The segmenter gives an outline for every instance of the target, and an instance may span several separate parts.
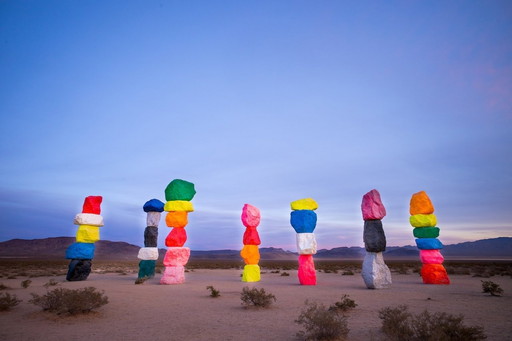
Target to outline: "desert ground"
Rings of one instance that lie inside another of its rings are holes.
[[[418,313],[426,309],[431,312],[444,312],[456,315],[463,313],[465,325],[482,325],[489,340],[512,340],[512,276],[497,275],[487,279],[499,284],[504,291],[503,297],[495,297],[482,293],[481,278],[465,274],[451,274],[451,285],[424,285],[417,273],[411,272],[404,274],[393,272],[393,285],[387,289],[371,290],[366,288],[359,273],[351,275],[328,271],[317,272],[317,286],[300,286],[298,282],[296,270],[276,271],[262,269],[262,281],[255,283],[240,282],[241,269],[191,269],[186,274],[186,283],[178,285],[159,285],[160,274],[140,285],[134,285],[137,275],[136,270],[105,272],[98,265],[86,281],[76,282],[67,282],[63,274],[48,276],[31,277],[32,282],[28,288],[22,288],[20,282],[28,277],[3,275],[0,282],[9,288],[2,291],[15,295],[24,301],[10,311],[0,312],[0,340],[229,340],[297,340],[297,333],[302,327],[294,323],[304,306],[306,300],[315,301],[329,306],[346,294],[357,303],[357,307],[348,313],[349,340],[385,340],[380,330],[381,322],[377,312],[386,306],[408,305],[412,312]],[[57,287],[74,289],[91,286],[104,291],[109,300],[108,304],[89,314],[72,316],[57,316],[29,303],[30,293],[42,294]],[[240,294],[244,286],[262,288],[276,296],[277,300],[270,308],[245,308],[241,303]],[[211,298],[206,287],[210,285],[220,291],[220,297]],[[58,284],[47,289],[44,285],[52,279]],[[285,271],[291,276],[281,276]]]

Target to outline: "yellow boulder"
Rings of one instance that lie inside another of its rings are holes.
[[[260,268],[259,265],[245,265],[244,268],[242,276],[242,281],[245,282],[257,282],[261,280],[260,272]]]
[[[194,210],[192,202],[188,201],[176,200],[172,200],[174,201],[167,201],[165,205],[164,206],[164,210],[168,212],[173,211],[178,211],[193,212]]]
[[[414,227],[435,227],[437,223],[437,219],[435,215],[433,214],[418,214],[410,216],[410,224]]]
[[[434,207],[430,199],[425,191],[419,191],[421,192],[414,193],[411,198],[410,203],[410,215],[423,214],[432,214],[434,211]]]
[[[291,202],[291,209],[294,210],[315,210],[319,207],[317,203],[314,199],[310,198],[304,198],[306,199],[302,199]]]
[[[98,226],[88,225],[80,225],[78,228],[76,235],[76,242],[83,243],[94,243],[100,239],[99,228]]]
[[[251,265],[255,264],[259,264],[258,263],[260,259],[259,249],[257,245],[244,245],[244,246],[240,253],[241,257],[244,259],[245,264]]]

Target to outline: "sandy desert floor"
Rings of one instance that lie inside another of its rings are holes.
[[[136,274],[91,274],[86,282],[66,282],[63,276],[33,278],[30,287],[26,289],[21,288],[20,283],[23,279],[2,279],[2,283],[10,287],[6,292],[14,294],[24,301],[10,311],[0,313],[0,340],[174,340],[297,340],[296,333],[302,328],[293,321],[298,317],[306,299],[330,305],[339,300],[343,294],[347,294],[359,305],[349,313],[349,340],[382,340],[378,310],[384,307],[406,304],[415,314],[424,310],[445,312],[456,315],[463,314],[467,325],[479,324],[484,327],[489,340],[512,340],[512,277],[498,276],[489,279],[499,284],[505,293],[503,297],[493,297],[481,292],[481,279],[465,275],[451,275],[452,285],[424,285],[417,274],[393,274],[393,284],[390,288],[378,290],[367,290],[360,275],[346,276],[333,273],[318,273],[318,284],[314,286],[299,286],[295,271],[289,271],[290,277],[268,272],[262,274],[262,281],[249,285],[262,288],[276,296],[277,301],[270,309],[245,309],[241,304],[240,295],[242,288],[248,284],[240,281],[240,270],[220,270],[198,269],[186,273],[186,283],[179,285],[158,285],[160,275],[140,285],[135,285]],[[58,286],[73,289],[89,286],[104,290],[110,302],[95,313],[80,316],[57,317],[28,302],[31,293],[44,294],[47,289],[43,286],[51,279],[58,281]],[[220,291],[221,297],[211,298],[207,289],[208,284]]]

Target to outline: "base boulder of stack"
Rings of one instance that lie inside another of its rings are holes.
[[[367,252],[364,259],[362,269],[362,276],[367,288],[372,289],[379,289],[387,287],[392,284],[391,275],[390,271],[384,261],[382,253]]]

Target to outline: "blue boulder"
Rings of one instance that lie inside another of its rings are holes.
[[[164,203],[157,199],[151,199],[144,204],[143,208],[144,212],[163,212],[164,210]]]
[[[312,210],[296,210],[291,212],[290,223],[297,233],[313,233],[316,226],[317,218],[316,213]]]
[[[78,242],[69,246],[66,251],[66,259],[87,259],[89,260],[94,258],[94,255],[95,247],[94,243],[78,243]]]
[[[417,238],[416,241],[417,247],[421,250],[430,250],[441,249],[443,248],[443,244],[436,238]]]

